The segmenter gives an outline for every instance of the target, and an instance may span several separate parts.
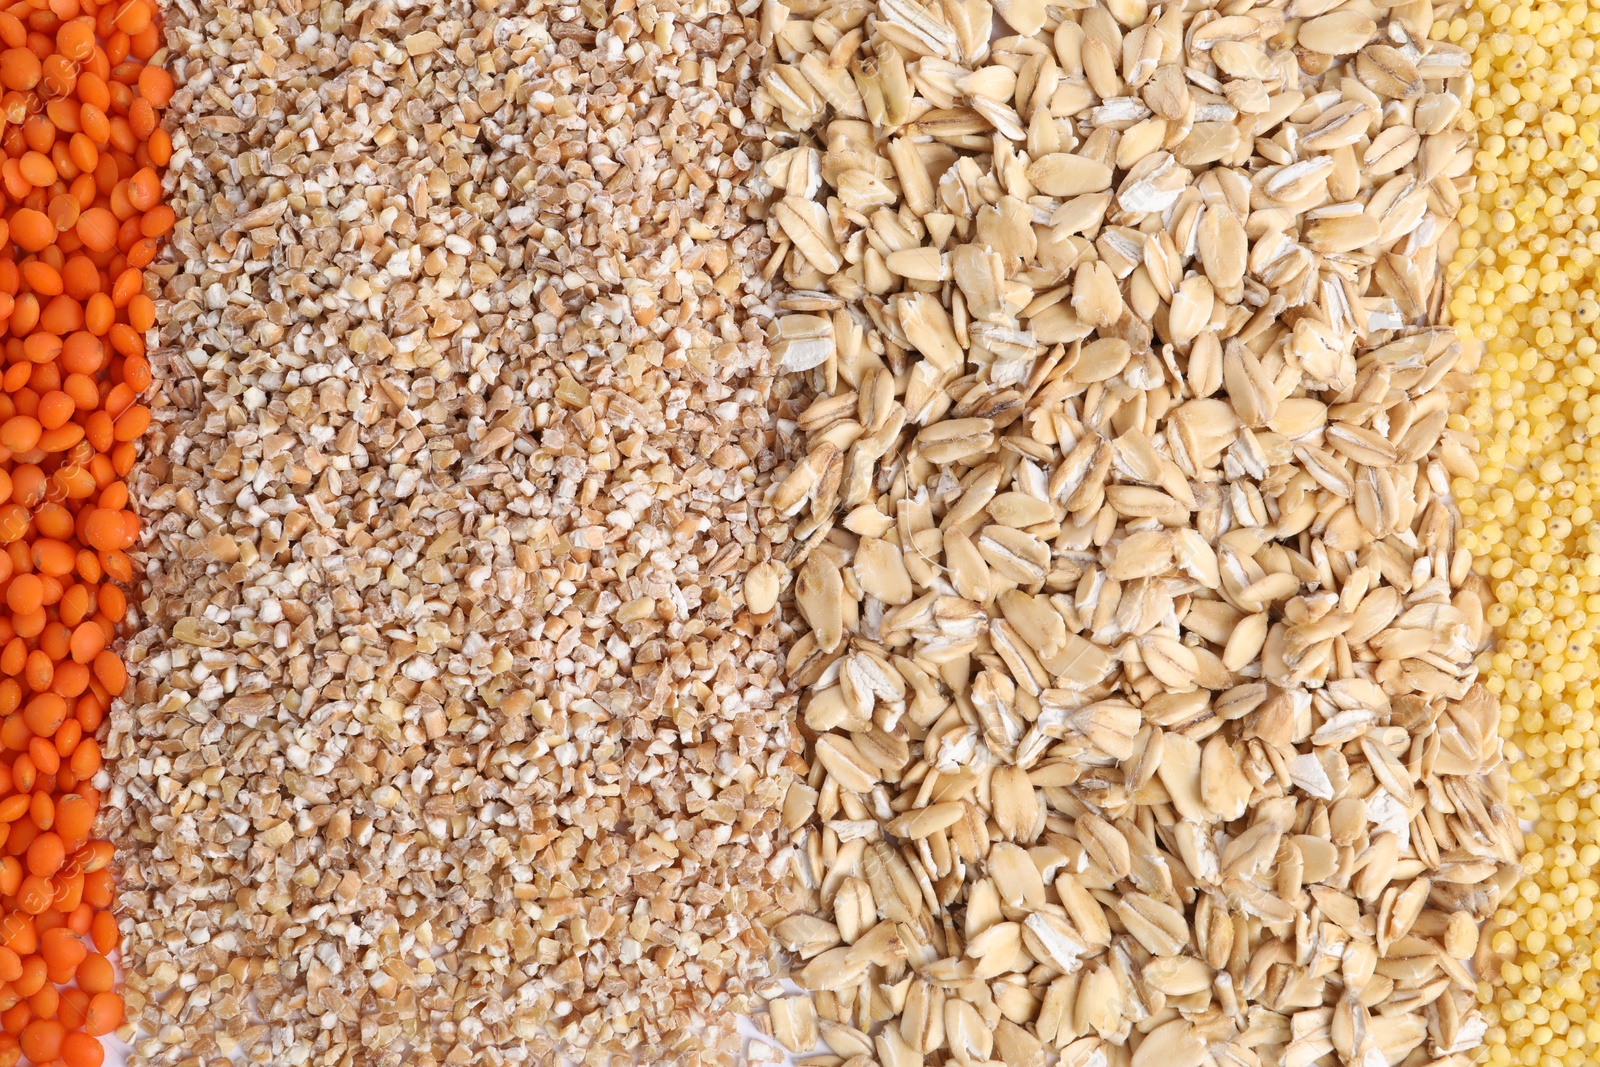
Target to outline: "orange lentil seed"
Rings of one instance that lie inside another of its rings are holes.
[[[109,843],[91,840],[100,797],[90,782],[102,763],[98,731],[110,704],[127,686],[127,671],[112,643],[129,601],[117,584],[134,578],[128,551],[141,534],[124,480],[152,414],[139,398],[153,384],[144,337],[157,323],[144,272],[177,216],[162,200],[161,170],[171,159],[172,143],[159,121],[177,89],[170,73],[147,62],[163,45],[158,11],[152,0],[123,0],[104,6],[81,0],[27,0],[0,11],[0,108],[8,124],[0,138],[0,436],[0,955],[0,1067],[26,1059],[53,1067],[99,1067],[105,1056],[98,1038],[115,1030],[125,1014],[111,959],[117,949]]]

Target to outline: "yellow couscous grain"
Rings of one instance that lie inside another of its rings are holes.
[[[1594,904],[1600,893],[1600,732],[1596,719],[1597,637],[1600,621],[1600,526],[1594,510],[1600,491],[1600,284],[1600,67],[1596,63],[1600,8],[1586,4],[1481,2],[1435,24],[1434,33],[1475,51],[1476,187],[1463,198],[1461,244],[1451,270],[1453,315],[1460,329],[1484,345],[1470,406],[1452,424],[1480,440],[1478,478],[1456,478],[1454,489],[1470,532],[1465,538],[1495,598],[1489,615],[1500,641],[1482,662],[1486,683],[1499,697],[1520,816],[1531,824],[1523,879],[1495,915],[1490,945],[1499,973],[1482,973],[1480,995],[1488,1025],[1480,1061],[1498,1066],[1581,1067],[1600,1061],[1600,943]]]

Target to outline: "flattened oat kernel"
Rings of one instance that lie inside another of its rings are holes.
[[[1446,288],[1438,270],[1472,153],[1456,122],[1473,89],[1461,48],[1431,38],[1433,8],[1311,3],[1173,7],[1115,0],[1068,5],[865,0],[837,5],[767,2],[767,68],[752,106],[774,125],[757,172],[793,317],[827,315],[831,333],[805,350],[804,453],[772,500],[803,536],[780,554],[799,575],[793,597],[810,629],[788,662],[802,705],[810,766],[787,878],[800,914],[851,942],[892,926],[880,955],[833,946],[796,971],[813,992],[821,1039],[840,1060],[868,1052],[891,1067],[1001,1062],[1142,1067],[1459,1063],[1483,1026],[1469,969],[1520,850],[1492,715],[1472,662],[1486,638],[1483,582],[1469,573],[1439,449],[1471,360],[1439,318]],[[856,72],[865,106],[855,111],[812,74],[819,65]],[[822,328],[787,325],[780,310],[777,342]]]

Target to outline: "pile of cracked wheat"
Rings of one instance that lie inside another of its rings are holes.
[[[1445,318],[1458,208],[1471,183],[1472,53],[1446,38],[1452,3],[959,0],[620,0],[582,3],[172,2],[174,232],[166,261],[150,450],[136,478],[148,586],[126,654],[135,685],[108,738],[135,1064],[352,1065],[803,1062],[814,1067],[1195,1067],[1465,1067],[1485,1034],[1476,977],[1493,967],[1486,923],[1520,873],[1497,700],[1475,679],[1494,594],[1474,570],[1450,489],[1477,468],[1463,410],[1478,357]]]
[[[783,627],[743,610],[743,575],[787,535],[763,497],[784,446],[766,416],[775,382],[762,372],[765,236],[746,217],[759,130],[749,124],[757,23],[715,3],[646,2],[635,10],[377,2],[176,3],[167,10],[175,76],[175,232],[167,261],[154,428],[135,496],[152,526],[142,627],[127,648],[137,690],[112,721],[113,789],[136,1062],[152,1064],[552,1064],[556,1048],[633,1051],[646,1063],[723,1044],[771,939],[755,919],[789,903],[773,866],[787,762],[798,765],[792,698],[783,697]]]

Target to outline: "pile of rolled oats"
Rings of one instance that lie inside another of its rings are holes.
[[[782,624],[745,609],[745,574],[787,536],[787,524],[758,503],[781,456],[763,340],[766,234],[752,219],[748,175],[760,150],[747,95],[756,82],[758,24],[722,0],[604,5],[173,0],[168,21],[178,79],[173,246],[166,265],[155,426],[136,490],[151,527],[141,631],[128,648],[137,697],[114,715],[112,793],[136,1064],[548,1064],[621,1052],[648,1063],[726,1062],[728,1022],[765,966],[770,936],[756,919],[791,901],[776,883],[778,811],[795,757],[793,698],[783,697]]]
[[[761,587],[787,589],[808,628],[786,657],[801,700],[810,776],[789,788],[782,813],[797,853],[789,878],[803,905],[774,928],[807,994],[775,1000],[767,1028],[778,1044],[818,1065],[1043,1064],[1191,1067],[1467,1065],[1484,1031],[1471,964],[1521,851],[1497,735],[1499,712],[1471,665],[1489,630],[1447,485],[1469,468],[1470,436],[1451,419],[1472,362],[1440,317],[1455,216],[1472,149],[1457,121],[1472,94],[1468,52],[1430,37],[1435,6],[1313,0],[1172,3],[1017,0],[766,0],[761,39],[771,47],[754,112],[775,131],[758,168],[785,293],[773,353],[817,394],[798,419],[806,446],[771,498],[797,531]]]

